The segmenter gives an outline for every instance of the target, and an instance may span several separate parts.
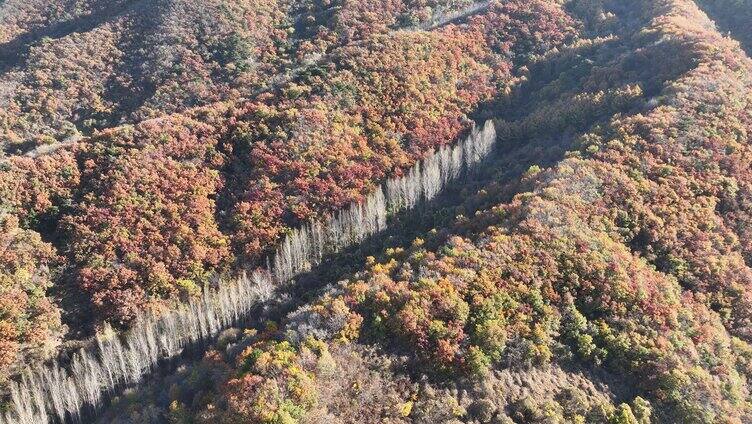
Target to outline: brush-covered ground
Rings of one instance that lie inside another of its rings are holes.
[[[493,1],[478,10],[468,1],[379,0],[375,1],[8,1],[0,5],[0,133],[4,155],[0,169],[0,366],[7,373],[20,363],[51,356],[62,342],[86,336],[105,321],[126,328],[143,310],[164,311],[197,294],[211,276],[260,262],[290,229],[356,201],[389,176],[398,175],[426,154],[466,133],[473,118],[495,117],[501,150],[443,207],[422,211],[422,224],[398,232],[370,257],[354,257],[346,269],[323,271],[309,294],[276,298],[253,328],[227,330],[205,357],[116,400],[100,420],[121,423],[374,423],[387,422],[560,423],[744,423],[752,421],[752,223],[752,62],[748,57],[752,8],[746,1],[633,0]],[[474,12],[447,23],[443,18],[470,7]]]

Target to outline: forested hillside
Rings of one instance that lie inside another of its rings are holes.
[[[109,423],[471,422],[476,423],[744,423],[752,421],[752,187],[752,62],[750,57],[752,6],[744,1],[636,0],[499,0],[477,3],[465,0],[32,1],[7,0],[0,7],[0,384],[12,386],[0,412],[0,423],[69,410],[108,391],[108,406],[87,417]],[[233,327],[201,321],[193,332],[213,328],[175,364],[141,362],[120,352],[121,370],[111,370],[106,347],[116,333],[138,328],[122,345],[174,360],[181,352],[167,352],[171,314],[199,304],[203,311],[235,309]],[[102,384],[68,380],[74,396],[24,404],[22,390],[46,391],[14,376],[24,365],[54,358],[59,367],[100,364],[111,380]],[[232,279],[268,272],[278,277],[249,315],[240,318]],[[122,397],[116,374],[131,369],[147,379]],[[70,360],[76,346],[98,347],[94,360]],[[310,272],[279,277],[280,264]]]
[[[327,39],[319,48],[332,50],[326,62],[306,69],[304,74],[250,99],[213,104],[127,126],[106,129],[75,144],[66,144],[37,155],[10,155],[0,176],[4,211],[56,247],[65,271],[58,282],[76,310],[91,306],[97,317],[124,326],[145,308],[169,308],[168,302],[196,294],[210,277],[241,262],[245,267],[259,259],[292,227],[342,207],[372,190],[375,182],[406,169],[430,149],[453,141],[469,128],[468,114],[515,80],[514,72],[533,56],[572,37],[574,22],[555,7],[541,3],[504,3],[460,26],[450,26],[429,30],[389,30],[380,18],[368,28],[351,28],[355,32],[340,40],[322,26],[316,33]],[[362,19],[347,21],[353,13],[373,14],[365,3],[334,8],[337,33],[347,31],[339,26],[362,26]],[[49,283],[41,279],[25,291],[44,289]],[[379,8],[379,12],[396,14],[408,6],[402,5],[394,10]]]
[[[0,56],[3,60],[0,99],[3,109],[0,119],[6,152],[23,151],[37,145],[73,138],[121,123],[130,123],[220,101],[247,97],[280,76],[304,64],[317,62],[333,49],[359,41],[394,28],[430,25],[435,18],[467,6],[469,0],[388,2],[380,5],[309,1],[264,1],[254,0],[235,2],[213,0],[205,2],[168,0],[148,1],[120,0],[23,1],[11,0],[4,3],[0,19]]]
[[[752,49],[752,27],[750,23],[752,20],[752,3],[748,0],[698,0],[698,5],[715,20],[718,26],[719,30],[730,33],[740,42],[748,54]]]

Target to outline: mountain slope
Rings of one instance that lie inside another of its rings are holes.
[[[590,62],[585,68],[564,70],[557,81],[542,84],[524,103],[532,110],[525,118],[509,124],[508,141],[576,128],[594,117],[582,111],[554,121],[549,96],[567,98],[581,87],[619,85],[626,80],[649,88],[657,75],[665,75],[650,96],[633,98],[634,110],[585,127],[568,148],[567,158],[547,169],[533,167],[519,182],[501,187],[493,183],[465,204],[488,204],[488,208],[401,248],[389,249],[368,260],[364,270],[331,287],[277,323],[247,334],[234,346],[208,353],[196,370],[229,381],[211,397],[198,400],[189,384],[176,375],[170,417],[205,422],[364,422],[422,422],[665,422],[749,422],[749,310],[750,276],[748,243],[749,191],[750,62],[731,40],[723,39],[691,1],[642,2],[639,14],[620,14],[618,1],[602,5],[613,12],[611,26],[637,20],[645,25],[619,33],[626,45],[604,39],[563,49],[560,65],[587,48],[593,57],[612,56],[609,69]],[[684,52],[676,62],[659,61],[667,51]],[[635,60],[655,63],[651,70],[635,66]],[[535,86],[536,72],[533,64],[530,86]],[[547,71],[556,65],[538,65]]]
[[[736,41],[721,34],[716,25],[746,45],[745,4],[681,0],[461,1],[302,1],[8,2],[2,4],[0,95],[4,156],[0,169],[0,263],[0,374],[7,377],[23,365],[60,353],[63,368],[71,348],[93,333],[100,345],[113,336],[109,323],[120,331],[203,298],[239,273],[265,267],[266,256],[307,228],[315,236],[316,223],[372,195],[388,177],[433,175],[422,159],[464,137],[475,123],[493,117],[498,150],[439,199],[409,213],[389,210],[389,230],[332,257],[288,285],[282,284],[242,322],[247,328],[231,328],[172,355],[140,387],[97,386],[115,394],[98,418],[103,423],[162,422],[482,422],[742,423],[751,421],[752,299],[752,63]]]
[[[163,311],[196,294],[218,273],[257,265],[290,229],[343,207],[369,193],[380,180],[402,172],[435,147],[451,142],[470,128],[469,114],[499,89],[516,81],[513,73],[530,58],[573,36],[572,22],[560,9],[542,2],[530,4],[515,2],[497,5],[462,25],[430,29],[391,30],[379,20],[362,28],[358,16],[373,12],[358,3],[339,8],[315,34],[324,39],[317,48],[328,52],[323,62],[255,97],[217,103],[129,125],[107,129],[72,143],[61,143],[29,155],[9,155],[0,174],[4,212],[17,216],[24,228],[38,232],[64,258],[54,292],[64,307],[64,320],[76,334],[106,320],[125,327],[144,310]],[[410,4],[379,11],[402,17]]]
[[[749,23],[752,18],[752,3],[747,0],[698,0],[697,3],[710,17],[714,19],[719,26],[720,30],[731,33],[733,37],[739,41],[748,54],[752,51],[752,30]]]

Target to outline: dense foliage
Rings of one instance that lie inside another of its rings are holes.
[[[52,270],[57,260],[54,250],[49,244],[43,242],[36,233],[19,228],[18,218],[3,212],[0,216],[0,381],[4,381],[9,367],[21,359],[31,360],[44,357],[53,351],[60,339],[62,329],[59,310],[51,302],[45,294],[52,284]]]
[[[214,271],[222,271],[239,258],[245,263],[261,259],[290,228],[343,207],[371,191],[377,182],[410,166],[432,149],[455,140],[469,128],[468,114],[514,80],[513,71],[534,56],[570,39],[575,25],[558,7],[542,3],[513,2],[494,5],[462,26],[451,25],[433,30],[390,31],[376,28],[357,40],[334,40],[328,49],[327,59],[272,91],[247,100],[215,104],[127,126],[104,130],[69,147],[50,146],[51,153],[35,151],[36,159],[10,156],[2,177],[7,187],[3,202],[29,226],[63,247],[74,278],[102,317],[124,325],[146,307],[159,309],[164,302],[197,294]],[[332,18],[340,26],[357,24],[344,19],[354,6],[340,8]],[[86,66],[86,71],[101,76],[95,67]],[[96,44],[104,53],[110,50],[100,42]],[[68,92],[65,99],[78,103]],[[265,8],[251,7],[260,14]]]
[[[732,41],[720,37],[693,5],[677,0],[642,12],[647,26],[635,37],[653,46],[639,51],[646,62],[668,49],[681,49],[678,63],[657,62],[647,75],[626,71],[621,79],[649,88],[652,97],[643,98],[640,88],[620,89],[618,96],[636,105],[633,113],[615,116],[575,137],[566,158],[548,170],[533,166],[511,190],[518,193],[509,201],[493,202],[495,192],[502,200],[510,189],[489,188],[479,195],[489,207],[470,218],[460,217],[449,231],[431,233],[406,248],[387,249],[379,259],[369,258],[364,271],[328,289],[326,294],[287,316],[282,329],[249,338],[252,348],[239,354],[239,365],[280,351],[305,356],[307,339],[328,343],[337,369],[349,361],[341,352],[356,342],[411,356],[410,373],[420,372],[455,381],[466,375],[475,386],[497,384],[498,371],[532,373],[566,364],[609,376],[603,383],[617,394],[618,402],[584,398],[580,387],[551,389],[538,400],[523,397],[512,402],[504,395],[453,407],[444,405],[445,416],[485,422],[564,422],[746,422],[750,420],[750,345],[749,156],[751,64]],[[294,419],[317,421],[335,403],[325,395],[330,387],[313,367],[307,381],[322,399],[302,401],[290,393],[276,392],[275,403],[261,402],[269,394],[259,386],[239,386],[236,381],[263,378],[263,374],[241,365],[216,402],[227,410],[218,414],[204,411],[198,416],[225,419],[251,407],[286,415],[286,404],[296,405]],[[509,140],[580,127],[598,114],[575,109],[596,105],[621,108],[606,95],[576,95],[577,102],[550,102],[550,96],[568,98],[573,85],[558,81],[543,87],[530,105],[545,105],[506,127]],[[395,422],[400,416],[429,422],[437,398],[422,389],[392,407]],[[617,72],[634,58],[604,55]],[[591,84],[605,77],[594,66],[583,80]],[[573,377],[566,373],[557,384],[565,387]],[[271,415],[255,418],[263,422],[281,422]],[[561,120],[544,118],[563,111]],[[604,88],[620,81],[601,80]],[[574,49],[592,48],[584,43]]]
[[[748,0],[698,0],[697,3],[701,7],[715,20],[718,25],[720,30],[731,32],[736,39],[741,42],[748,53],[752,50],[752,30],[749,23],[752,18],[752,3]]]
[[[6,22],[0,22],[8,42],[3,45],[9,63],[0,76],[0,105],[0,133],[5,151],[25,150],[33,146],[71,138],[123,122],[131,122],[229,98],[239,97],[263,85],[290,62],[288,35],[292,30],[286,2],[247,1],[233,2],[219,0],[207,2],[173,1],[138,2],[83,1],[69,2],[35,2],[15,1],[3,2],[1,15]],[[14,27],[24,28],[26,32],[17,33]]]
[[[313,62],[332,49],[400,26],[427,25],[469,5],[467,1],[416,2],[404,1],[369,2],[292,0],[203,1],[169,0],[131,2],[98,0],[76,1],[29,1],[11,0],[0,5],[0,56],[6,64],[0,70],[0,133],[3,150],[11,152],[27,150],[32,147],[70,139],[125,122],[133,122],[219,101],[247,97],[273,80]]]
[[[197,295],[218,276],[259,265],[286,234],[310,220],[324,218],[367,195],[385,178],[401,175],[430,152],[467,134],[473,118],[494,116],[503,152],[456,192],[456,205],[417,213],[440,225],[418,237],[396,234],[378,254],[363,259],[363,267],[307,297],[280,298],[261,311],[277,321],[253,324],[263,330],[228,330],[202,360],[168,378],[170,392],[157,388],[140,411],[124,408],[122,414],[178,422],[479,422],[742,423],[752,421],[752,146],[752,63],[737,41],[723,36],[695,3],[688,0],[495,1],[478,5],[466,0],[282,1],[32,2],[7,1],[0,6],[0,94],[0,134],[4,156],[0,168],[0,378],[21,361],[50,355],[62,337],[61,306],[74,300],[92,306],[91,327],[106,321],[125,328],[147,310],[161,312]],[[744,2],[698,1],[699,5],[748,48],[749,5]]]

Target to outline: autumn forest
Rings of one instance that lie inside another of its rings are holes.
[[[353,423],[752,423],[752,1],[741,0],[0,0],[0,423],[234,424]]]

